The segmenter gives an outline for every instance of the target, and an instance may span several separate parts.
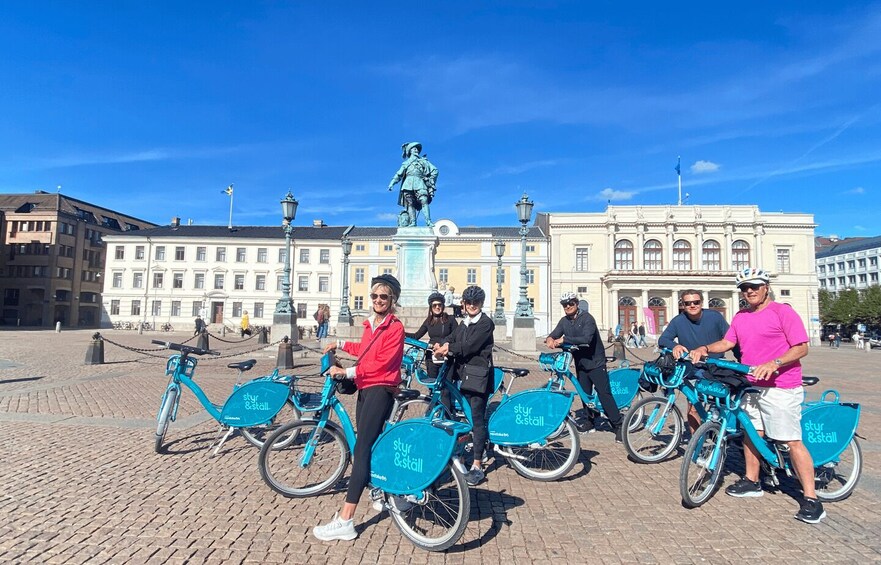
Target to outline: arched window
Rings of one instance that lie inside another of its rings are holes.
[[[719,271],[722,269],[721,256],[721,246],[716,240],[708,240],[703,243],[702,250],[702,255],[703,269],[711,271]]]
[[[621,326],[621,331],[626,334],[629,330],[631,324],[637,320],[637,307],[636,302],[631,296],[621,296],[618,301],[618,319]]]
[[[657,271],[662,270],[663,266],[662,255],[662,244],[657,240],[652,239],[645,242],[644,247],[644,268],[647,270],[652,270]]]
[[[740,297],[738,306],[739,310],[743,310],[748,309],[749,305],[746,299],[742,297]]]
[[[667,325],[667,307],[666,302],[663,298],[654,296],[649,298],[648,305],[649,308],[652,313],[654,324],[654,333],[661,333],[661,328]]]
[[[709,309],[717,311],[723,315],[723,317],[726,317],[726,305],[723,299],[717,298],[710,298],[708,302],[708,307]]]
[[[692,266],[691,247],[690,243],[684,240],[677,240],[673,246],[673,270],[684,271],[691,270]]]
[[[619,270],[633,270],[634,251],[632,243],[628,240],[621,240],[615,243],[614,269]]]
[[[742,240],[737,240],[732,243],[732,248],[731,252],[732,258],[732,268],[737,272],[750,267],[750,247],[748,243]]]

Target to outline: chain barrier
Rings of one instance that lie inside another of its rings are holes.
[[[164,351],[166,348],[152,348],[148,349],[129,346],[116,342],[102,335],[99,337],[105,342],[129,351],[156,358],[165,358],[165,355],[153,355],[152,352]]]
[[[535,362],[538,360],[534,357],[528,356],[520,354],[497,345],[494,345],[494,351],[499,351],[527,360],[531,362]]]
[[[207,332],[212,338],[225,343],[230,343],[234,344],[241,343],[245,342],[257,336],[256,332],[251,334],[248,338],[245,338],[237,340],[227,340],[217,335],[210,332]]]
[[[161,351],[167,351],[165,347],[147,349],[134,347],[119,343],[112,340],[101,335],[100,338],[104,341],[110,344],[121,348],[122,349],[137,353],[150,357],[164,359],[167,355],[154,355],[153,353]],[[274,346],[282,343],[283,339],[269,344],[261,345],[252,349],[223,355],[207,357],[204,361],[219,359],[224,359],[241,356]],[[192,341],[192,338],[186,341]]]

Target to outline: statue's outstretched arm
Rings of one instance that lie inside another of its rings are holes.
[[[406,164],[403,164],[393,177],[388,186],[389,191],[393,190],[394,186],[402,180],[405,175],[406,171]]]

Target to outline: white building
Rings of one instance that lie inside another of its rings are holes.
[[[858,289],[864,289],[870,286],[879,284],[879,276],[881,269],[879,262],[881,255],[881,236],[870,238],[857,238],[840,240],[819,249],[816,253],[816,265],[819,288],[835,292],[849,288]]]

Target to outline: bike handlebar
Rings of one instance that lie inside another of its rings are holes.
[[[212,355],[219,356],[221,352],[199,348],[176,343],[159,340],[151,340],[152,344],[160,345],[167,349],[178,351],[185,354],[206,355]]]
[[[723,359],[713,358],[707,357],[703,362],[709,365],[712,365],[731,370],[744,374],[749,374],[751,371],[751,367],[747,365],[740,363]]]

